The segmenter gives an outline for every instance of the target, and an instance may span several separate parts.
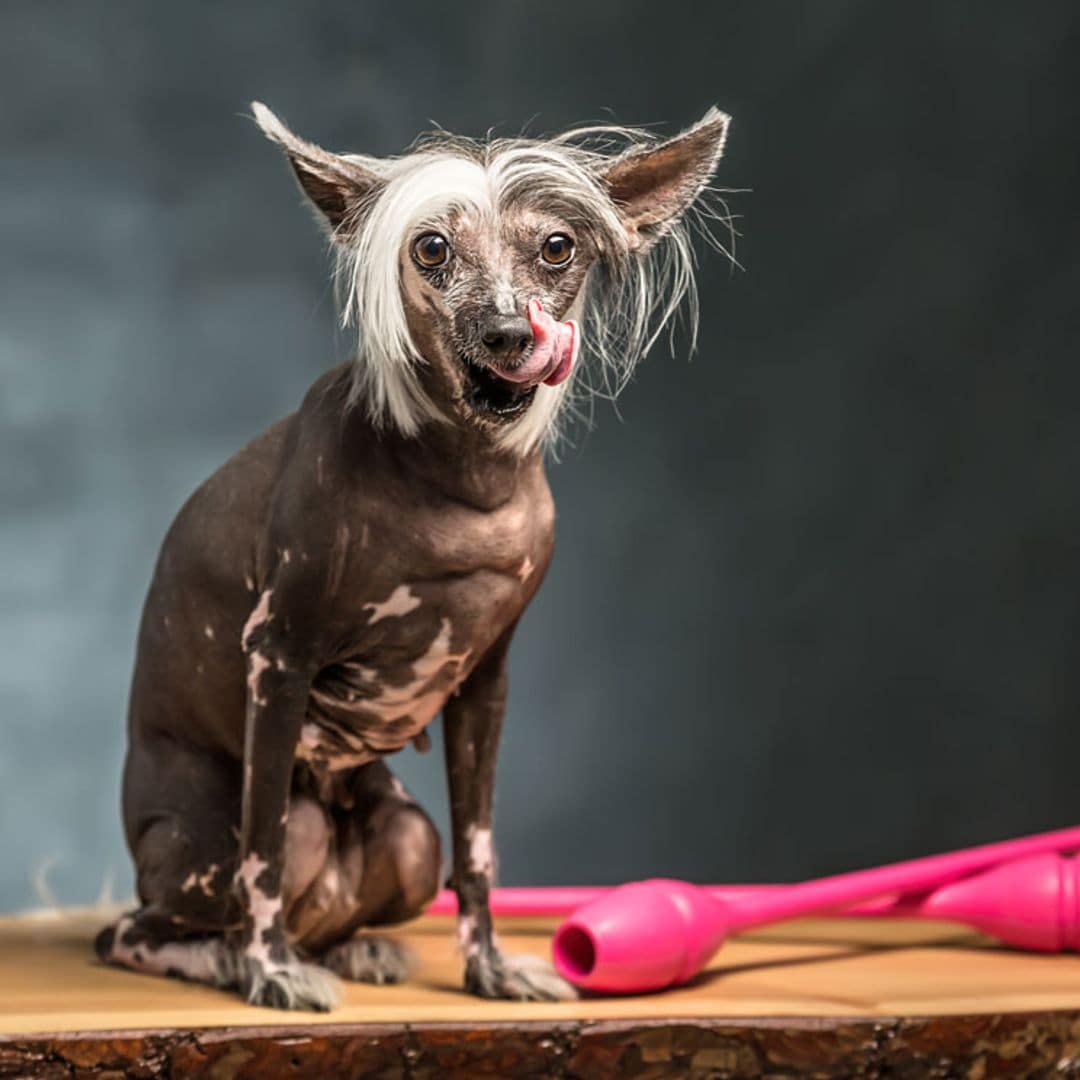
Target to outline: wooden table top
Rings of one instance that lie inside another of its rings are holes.
[[[998,948],[950,924],[863,920],[805,920],[730,941],[694,983],[660,994],[545,1004],[482,1001],[461,992],[461,968],[449,917],[428,917],[396,929],[395,935],[416,950],[421,964],[411,981],[399,986],[346,985],[342,1007],[329,1014],[286,1013],[249,1007],[233,995],[171,979],[139,975],[98,964],[90,946],[101,914],[0,918],[0,1076],[4,1075],[4,1047],[58,1045],[67,1037],[115,1042],[127,1033],[200,1033],[200,1047],[268,1033],[300,1043],[350,1032],[491,1031],[552,1033],[590,1030],[673,1031],[693,1027],[731,1040],[733,1032],[793,1032],[870,1032],[870,1043],[880,1042],[880,1033],[908,1018],[955,1018],[955,1023],[999,1025],[1012,1016],[1022,1026],[1035,1014],[1051,1018],[1060,1054],[1080,1052],[1080,957],[1027,954]],[[547,956],[553,920],[502,919],[498,925],[504,951]],[[933,1030],[946,1030],[952,1021],[943,1019]]]

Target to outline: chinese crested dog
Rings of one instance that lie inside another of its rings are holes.
[[[553,551],[554,509],[542,458],[591,371],[610,392],[618,389],[684,300],[696,317],[690,226],[708,205],[709,184],[723,151],[729,118],[717,110],[667,142],[623,128],[584,128],[550,139],[464,139],[438,132],[395,159],[331,153],[293,134],[265,105],[253,105],[255,120],[286,157],[329,234],[346,317],[360,332],[356,357],[317,379],[297,412],[272,425],[213,474],[183,506],[164,540],[144,609],[131,696],[123,795],[123,822],[136,869],[139,907],[98,936],[97,952],[107,962],[236,989],[252,1004],[325,1010],[335,1003],[339,977],[385,983],[406,975],[406,955],[393,939],[361,931],[419,915],[440,885],[441,842],[428,816],[389,769],[386,755],[427,742],[426,727],[442,713],[452,822],[452,870],[467,991],[484,997],[546,1000],[569,990],[549,968],[502,955],[493,934],[488,902],[495,864],[492,805],[497,750],[507,694],[507,654],[515,626],[543,579]]]

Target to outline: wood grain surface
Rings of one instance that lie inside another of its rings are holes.
[[[341,1008],[323,1016],[249,1008],[234,996],[173,980],[137,975],[97,964],[89,945],[102,916],[73,915],[0,919],[0,1076],[236,1076],[757,1076],[1023,1076],[1080,1074],[1080,957],[1023,954],[995,947],[949,925],[845,920],[799,922],[731,941],[693,984],[661,994],[549,1004],[480,1001],[462,994],[450,919],[424,918],[396,932],[416,951],[420,966],[410,982],[394,987],[347,985]],[[502,919],[500,933],[506,951],[546,955],[552,922]]]

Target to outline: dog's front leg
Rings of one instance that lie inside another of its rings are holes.
[[[445,747],[453,839],[453,869],[450,883],[458,896],[458,939],[466,961],[465,988],[480,997],[534,1000],[558,1000],[576,996],[575,991],[538,957],[503,957],[494,936],[488,896],[494,879],[495,856],[492,835],[492,809],[496,760],[507,694],[507,656],[512,628],[495,644],[444,709]]]
[[[243,920],[235,945],[238,987],[251,1004],[287,1009],[329,1010],[338,1001],[339,984],[334,976],[323,968],[301,963],[287,942],[282,893],[285,831],[295,753],[312,679],[306,665],[295,661],[269,631],[273,614],[269,607],[272,590],[266,590],[246,629],[243,642],[247,666],[247,689],[239,854],[240,858],[234,885]]]

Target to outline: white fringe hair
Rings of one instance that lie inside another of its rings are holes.
[[[389,159],[345,155],[380,178],[371,195],[336,232],[334,247],[343,325],[357,327],[359,338],[350,402],[363,407],[374,425],[395,427],[406,436],[416,436],[427,422],[446,420],[423,391],[417,371],[426,363],[409,335],[401,294],[400,253],[406,238],[414,228],[435,224],[455,209],[497,215],[513,205],[529,204],[563,215],[570,226],[590,234],[600,253],[568,315],[582,324],[582,360],[567,381],[556,387],[538,385],[533,405],[498,437],[501,446],[520,455],[557,442],[566,413],[582,413],[575,405],[598,395],[613,399],[629,381],[638,362],[668,327],[674,347],[674,316],[685,299],[691,351],[696,347],[698,314],[691,235],[695,227],[711,245],[734,257],[710,232],[709,220],[722,222],[734,243],[735,233],[725,206],[707,187],[687,214],[671,224],[646,255],[632,254],[615,206],[602,184],[602,174],[619,153],[657,141],[645,130],[615,126],[580,127],[551,139],[503,138],[478,141],[439,132],[422,138],[410,153]],[[585,386],[578,372],[593,369],[600,382]],[[713,122],[719,113],[712,109],[695,127]]]

